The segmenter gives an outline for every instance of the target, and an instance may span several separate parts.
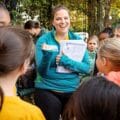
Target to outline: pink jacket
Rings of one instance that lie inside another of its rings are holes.
[[[111,81],[112,81],[118,85],[120,85],[120,71],[117,72],[113,71],[109,73],[106,75],[106,77],[107,79]]]

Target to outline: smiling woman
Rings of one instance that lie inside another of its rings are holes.
[[[58,8],[54,9],[53,13],[51,14],[55,16],[54,17],[52,23],[56,30],[56,37],[58,40],[62,38],[63,40],[66,39],[67,34],[70,26],[70,21],[69,12],[67,8],[61,9],[56,9]]]
[[[70,31],[69,32],[70,25],[70,21],[69,10],[64,6],[59,5],[54,8],[53,7],[52,16],[52,24],[54,28],[49,32],[45,34],[41,37],[38,40],[36,44],[36,55],[35,53],[36,59],[36,64],[38,72],[39,75],[40,73],[41,79],[37,79],[35,85],[36,89],[35,96],[35,104],[41,108],[47,120],[59,120],[59,117],[63,110],[69,98],[79,85],[80,81],[78,73],[82,72],[83,73],[88,73],[89,71],[89,66],[88,55],[86,51],[85,53],[82,61],[77,62],[73,60],[67,56],[63,54],[59,56],[60,50],[60,44],[59,44],[61,40],[80,40],[80,36],[75,34]],[[66,73],[60,73],[56,71],[57,65],[60,65],[74,72]]]

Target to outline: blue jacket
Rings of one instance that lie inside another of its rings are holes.
[[[74,61],[66,56],[64,55],[63,54],[60,60],[60,64],[73,71],[75,72],[69,73],[60,73],[56,72],[56,66],[57,68],[56,61],[56,57],[59,53],[60,47],[59,43],[56,41],[54,33],[56,32],[53,30],[49,32],[48,32],[38,39],[36,46],[36,51],[35,56],[37,68],[40,75],[41,80],[39,79],[38,78],[35,82],[35,87],[38,88],[50,90],[64,92],[71,92],[75,91],[77,87],[78,87],[80,82],[79,73],[88,73],[89,71],[89,67],[90,67],[88,59],[88,54],[86,50],[86,52],[82,61],[83,62],[78,62]],[[76,40],[80,40],[80,37],[76,35],[71,32],[68,33],[69,39]],[[42,47],[43,43],[45,43],[48,45],[53,46],[53,49],[51,50],[43,50]]]

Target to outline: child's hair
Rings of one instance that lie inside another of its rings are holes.
[[[105,77],[99,76],[101,77],[94,77],[87,81],[83,82],[79,88],[77,90],[70,99],[69,103],[68,103],[65,111],[63,115],[63,120],[120,120],[120,87],[113,83],[114,82],[108,81]]]
[[[113,37],[113,29],[111,27],[107,27],[103,29],[99,34],[99,35],[103,33],[107,33],[109,37],[109,38]]]
[[[10,73],[12,71],[13,71],[19,67],[24,64],[25,60],[28,60],[32,58],[33,56],[34,51],[33,50],[33,43],[31,35],[26,31],[22,29],[18,28],[10,27],[1,27],[0,30],[0,76],[3,76]],[[3,93],[1,91],[0,91],[0,93]],[[2,94],[1,94],[0,94],[1,97]]]
[[[95,35],[91,35],[87,40],[87,44],[90,40],[94,39],[97,43],[98,45],[99,43],[99,41],[97,36]]]
[[[36,28],[40,28],[40,23],[38,21],[28,20],[24,25],[24,29],[29,29]]]
[[[0,89],[0,111],[1,111],[3,103],[3,96],[4,96],[1,86]]]
[[[29,33],[24,30],[18,28],[8,27],[4,27],[6,28],[1,28],[0,31],[0,76],[5,74],[9,73],[9,72],[14,70],[25,62],[26,59],[30,57],[33,51],[33,45],[32,38]]]
[[[111,62],[114,67],[115,68],[119,68],[120,70],[120,56],[119,58],[120,54],[120,39],[118,38],[109,38],[101,42],[100,46],[98,50],[98,54],[100,57],[104,57],[109,59],[110,62],[111,60]]]
[[[113,29],[111,27],[108,27],[104,28],[105,29],[101,32],[104,33],[108,33],[109,37],[113,37]]]

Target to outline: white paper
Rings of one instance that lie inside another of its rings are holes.
[[[81,62],[83,58],[87,45],[84,41],[80,40],[63,40],[61,41],[60,42],[60,55],[62,55],[62,53],[63,53],[71,59],[75,61]],[[73,71],[67,69],[62,66],[57,66],[57,72],[64,73],[69,73]]]

